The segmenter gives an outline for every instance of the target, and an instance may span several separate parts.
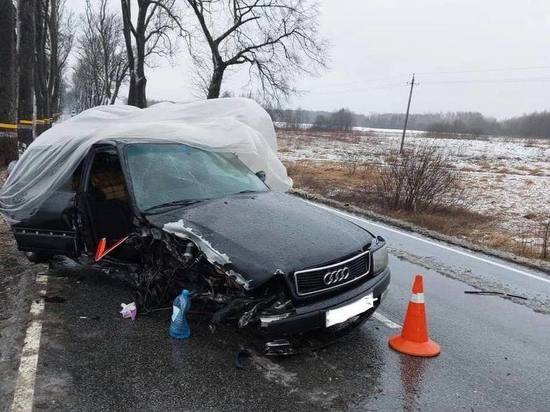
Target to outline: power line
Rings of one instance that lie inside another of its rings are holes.
[[[514,78],[490,79],[467,79],[445,80],[428,80],[423,82],[423,84],[454,84],[477,83],[505,83],[528,82],[536,82],[541,81],[543,82],[550,81],[550,77],[518,77]]]
[[[423,85],[454,84],[483,84],[481,83],[497,84],[533,82],[546,82],[550,81],[550,77],[517,77],[515,78],[489,79],[472,79],[438,80],[429,80],[423,81]],[[411,83],[400,82],[399,83],[375,84],[371,86],[366,83],[364,87],[347,87],[343,88],[336,85],[330,85],[312,93],[320,95],[337,94],[355,92],[367,92],[371,90],[381,90],[402,87]]]
[[[367,92],[371,90],[381,90],[402,87],[407,85],[407,82],[399,82],[401,83],[396,83],[381,85],[376,85],[368,87],[362,88],[358,87],[350,88],[339,88],[333,89],[322,87],[321,91],[312,91],[311,95],[312,94],[326,95],[329,94],[337,94],[354,92],[358,92],[362,93]]]
[[[390,76],[386,77],[382,77],[363,79],[358,79],[341,82],[329,82],[329,85],[327,87],[323,86],[323,88],[333,88],[350,87],[356,85],[387,84],[389,81],[394,83],[394,79],[397,80],[401,80],[398,85],[405,85],[407,82],[407,77],[403,76]],[[320,83],[328,82],[328,80],[324,81],[316,81]]]
[[[518,67],[500,68],[478,69],[457,70],[449,71],[436,71],[418,72],[416,73],[422,75],[439,74],[450,74],[473,73],[494,72],[511,71],[534,70],[546,70],[550,69],[550,66],[527,66],[525,67]]]
[[[416,72],[417,75],[426,75],[449,74],[479,73],[514,71],[531,70],[550,70],[550,66],[527,66],[523,67],[496,68],[480,69],[469,69],[463,70],[441,71],[434,71]],[[379,81],[385,81],[404,78],[410,74],[404,73],[399,73],[394,75],[385,77],[375,77],[363,79],[358,79],[339,82],[330,82],[330,87],[334,87],[347,86],[377,83]],[[406,84],[404,79],[402,85]]]

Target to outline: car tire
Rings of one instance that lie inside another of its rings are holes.
[[[38,264],[39,263],[47,263],[51,260],[52,256],[50,254],[42,252],[26,252],[25,254],[28,260],[32,263]]]

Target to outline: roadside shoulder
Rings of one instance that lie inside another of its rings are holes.
[[[398,219],[393,218],[365,209],[342,202],[324,197],[301,189],[297,189],[293,188],[289,193],[296,195],[307,200],[315,201],[323,204],[355,214],[405,230],[467,249],[473,251],[478,252],[511,262],[526,266],[550,275],[550,263],[537,259],[531,259],[519,256],[506,252],[490,248],[456,237],[442,234],[438,232]]]

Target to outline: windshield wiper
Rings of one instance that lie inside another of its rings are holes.
[[[153,214],[150,212],[152,212],[158,209],[162,209],[167,207],[186,206],[204,201],[209,199],[189,199],[187,200],[180,200],[163,203],[150,207],[144,210],[145,215],[146,214]]]

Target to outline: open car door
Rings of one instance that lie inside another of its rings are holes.
[[[118,151],[115,146],[108,144],[99,144],[92,147],[85,160],[80,187],[77,197],[76,203],[79,233],[82,244],[89,255],[96,253],[100,244],[112,245],[126,238],[133,231],[132,214],[127,186]],[[124,252],[124,247],[118,249],[118,258],[124,260],[129,251]]]
[[[74,185],[72,176],[67,182],[50,196],[31,217],[13,225],[12,229],[20,251],[33,252],[45,256],[62,255],[74,257],[79,253],[74,221],[75,213],[75,200],[76,192]],[[80,173],[76,171],[75,176]]]

